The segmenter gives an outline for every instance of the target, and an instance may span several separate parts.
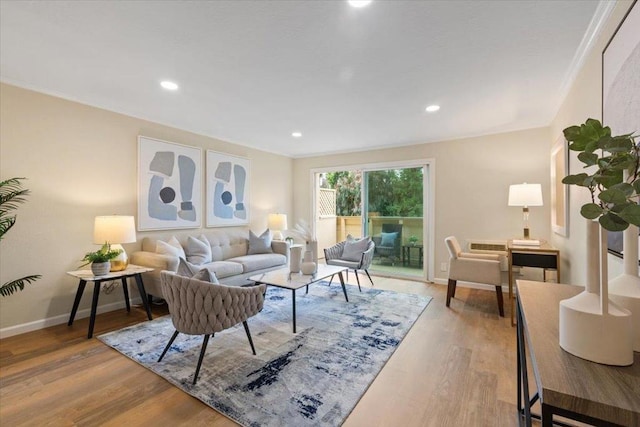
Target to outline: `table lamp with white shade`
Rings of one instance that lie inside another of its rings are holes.
[[[268,214],[268,227],[273,233],[273,240],[283,240],[284,236],[281,232],[287,229],[287,215],[278,213]]]
[[[124,249],[121,244],[136,242],[135,222],[133,216],[111,215],[107,216],[99,216],[95,217],[94,230],[94,244],[108,244],[112,250],[121,250],[121,253],[115,258],[111,260],[111,271],[121,271],[127,268],[128,262],[128,257]]]
[[[543,206],[543,202],[541,184],[530,184],[524,183],[520,184],[510,185],[509,189],[508,206],[521,206],[523,209],[524,231],[524,239],[530,239],[529,218],[529,206]]]

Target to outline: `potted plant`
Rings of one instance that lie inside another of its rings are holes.
[[[4,236],[16,223],[17,215],[11,215],[11,212],[17,209],[18,205],[26,201],[25,196],[29,195],[29,190],[22,188],[21,180],[26,179],[17,177],[5,180],[0,183],[0,242]],[[0,288],[0,295],[4,296],[8,296],[19,290],[24,290],[25,284],[34,282],[42,276],[38,274],[30,275],[4,283]]]
[[[408,239],[409,243],[411,246],[415,246],[418,241],[418,237],[414,235],[411,235]]]
[[[603,127],[599,120],[588,119],[583,125],[567,127],[563,132],[571,150],[579,152],[578,158],[587,168],[595,166],[592,174],[582,173],[567,176],[561,181],[565,184],[575,185],[587,188],[591,195],[591,202],[581,206],[581,215],[590,220],[597,219],[602,227],[610,231],[623,231],[631,224],[640,226],[640,207],[639,203],[640,191],[640,148],[635,142],[635,138],[632,134],[612,136],[610,127]]]
[[[609,301],[609,283],[607,275],[607,231],[624,231],[631,225],[640,226],[640,149],[633,134],[612,136],[610,127],[604,127],[598,120],[588,119],[583,125],[564,128],[564,135],[569,143],[569,149],[578,152],[578,158],[591,173],[583,172],[567,176],[561,181],[565,184],[575,185],[589,190],[591,200],[580,208],[581,215],[588,220],[587,229],[587,281],[585,291],[572,298],[560,302],[560,315],[559,336],[560,346],[567,351],[582,358],[600,363],[623,366],[633,364],[633,323],[639,323],[633,319],[630,311]],[[637,277],[637,258],[633,262]],[[624,255],[628,259],[633,256],[630,251]],[[637,240],[637,230],[634,226],[636,236],[632,237]]]
[[[82,261],[86,261],[86,263],[81,265],[79,268],[91,263],[91,269],[94,276],[102,276],[109,273],[111,266],[110,261],[118,256],[123,250],[112,250],[106,242],[98,251],[86,253]]]

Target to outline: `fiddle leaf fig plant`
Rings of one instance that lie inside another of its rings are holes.
[[[610,128],[602,125],[600,121],[591,118],[579,126],[571,126],[562,131],[569,144],[569,149],[578,152],[578,159],[593,173],[589,174],[585,172],[567,176],[561,181],[565,184],[575,185],[587,188],[591,195],[591,202],[583,205],[580,212],[583,217],[593,220],[597,219],[602,227],[610,231],[623,231],[631,224],[640,226],[640,147],[635,141],[636,136],[629,134],[612,136]]]

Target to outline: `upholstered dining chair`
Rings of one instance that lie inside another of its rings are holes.
[[[462,252],[459,244],[457,240],[453,235],[445,239],[446,244],[450,255],[449,264],[449,274],[446,306],[450,307],[450,300],[455,297],[457,281],[459,280],[477,283],[494,285],[496,290],[499,312],[500,316],[504,317],[503,299],[501,283],[501,273],[499,256],[492,254],[484,254],[468,253]]]
[[[247,287],[237,287],[211,283],[192,278],[182,276],[164,270],[161,274],[161,285],[163,294],[167,303],[175,331],[158,360],[159,363],[163,358],[180,332],[189,335],[204,335],[203,342],[193,381],[194,386],[197,380],[209,338],[218,332],[232,327],[239,323],[243,324],[252,352],[256,354],[247,322],[248,318],[253,316],[262,310],[266,285],[262,285]]]
[[[361,292],[360,282],[358,274],[358,270],[364,271],[369,279],[373,287],[374,285],[368,270],[372,262],[375,249],[375,243],[369,239],[361,240],[350,239],[346,241],[340,242],[329,248],[324,249],[325,259],[326,264],[345,267],[354,271],[357,281],[359,289]],[[333,277],[332,275],[329,283],[331,284]],[[347,281],[348,279],[348,270],[347,271]]]

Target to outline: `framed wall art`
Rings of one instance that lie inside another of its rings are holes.
[[[629,10],[602,53],[602,114],[603,124],[610,127],[613,135],[620,135],[630,133],[640,134],[640,30],[640,7],[635,0]],[[609,253],[622,257],[623,238],[622,232],[609,232],[608,244]]]
[[[553,232],[562,236],[568,236],[569,208],[569,204],[568,185],[562,184],[562,179],[568,175],[569,166],[568,149],[568,143],[562,135],[555,143],[552,148],[551,155],[551,163],[550,167],[551,173],[551,219]]]
[[[237,226],[249,224],[250,200],[250,159],[209,150],[206,151],[206,227]]]
[[[139,135],[138,142],[138,231],[167,229],[190,228],[197,228],[201,227],[202,203],[202,149],[150,138]]]

